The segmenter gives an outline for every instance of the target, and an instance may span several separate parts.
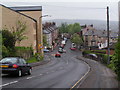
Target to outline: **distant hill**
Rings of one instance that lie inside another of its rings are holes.
[[[106,30],[107,28],[107,22],[102,20],[86,20],[82,19],[84,20],[80,19],[76,20],[72,19],[54,19],[52,20],[47,20],[43,21],[43,23],[46,22],[50,22],[48,21],[52,22],[53,21],[57,23],[57,26],[60,26],[62,24],[60,23],[65,23],[66,21],[67,24],[80,23],[80,25],[86,25],[84,24],[89,25],[93,24],[94,28],[96,28],[98,30]],[[110,21],[110,30],[117,32],[118,30],[118,21]]]

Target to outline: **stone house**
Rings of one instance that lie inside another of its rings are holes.
[[[108,40],[107,35],[107,31],[103,30],[104,31],[100,30],[95,30],[97,29],[93,28],[93,26],[88,26],[90,27],[86,27],[85,29],[82,29],[84,41],[84,46],[87,47],[98,47],[100,49],[107,47],[107,38]],[[117,42],[117,32],[114,32],[110,31],[110,37],[109,35],[110,44]]]
[[[41,22],[41,18],[40,18],[42,15],[42,7],[40,6],[29,6],[13,7],[7,7],[3,5],[0,5],[0,14],[1,12],[0,16],[1,14],[0,19],[1,19],[0,22],[1,20],[0,25],[0,29],[3,30],[1,29],[6,28],[10,31],[12,31],[12,27],[16,28],[16,24],[18,20],[24,23],[25,21],[27,28],[25,33],[25,37],[26,35],[28,39],[23,40],[20,45],[23,46],[27,47],[31,47],[31,45],[34,50],[34,53],[39,52],[39,53],[43,53],[44,52],[37,47],[39,46],[37,45],[42,44],[42,35]],[[16,43],[16,46],[18,46],[18,43]]]
[[[48,43],[51,48],[54,48],[56,46],[57,42],[56,42],[58,38],[58,33],[59,31],[55,23],[56,22],[45,22],[47,23],[43,24],[43,31],[47,38]],[[49,38],[48,39],[48,37],[49,37]]]

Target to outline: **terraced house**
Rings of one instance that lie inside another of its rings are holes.
[[[7,7],[3,5],[0,5],[0,22],[1,20],[0,25],[0,30],[4,29],[2,28],[7,28],[10,32],[14,26],[15,29],[16,27],[17,20],[18,21],[22,21],[20,22],[26,23],[26,27],[27,27],[26,29],[25,36],[27,36],[27,39],[26,39],[22,41],[21,42],[21,46],[30,47],[31,45],[34,50],[34,54],[36,52],[43,53],[42,49],[39,49],[38,45],[41,44],[41,46],[43,42],[42,39],[43,41],[42,34],[42,27],[41,18],[40,18],[42,15],[42,6],[30,6],[14,7]],[[16,43],[16,46],[18,46],[18,43]]]
[[[83,31],[84,43],[84,45],[87,47],[98,47],[100,49],[107,47],[107,31],[103,30],[95,30],[97,29],[93,28],[93,25],[88,27],[87,27],[81,31]],[[110,31],[109,34],[110,34],[109,39],[110,41],[110,45],[116,43],[117,42],[118,34],[117,32]]]
[[[47,46],[52,49],[54,49],[56,47],[58,38],[58,34],[59,32],[58,27],[57,27],[55,22],[45,22],[47,23],[43,24],[43,33],[46,37],[47,39],[47,43],[48,45]]]

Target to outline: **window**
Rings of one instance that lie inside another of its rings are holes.
[[[26,64],[26,61],[23,59],[19,59],[19,63],[22,64]]]
[[[22,60],[23,64],[26,64],[26,62],[23,58]]]
[[[19,59],[19,63],[22,64],[23,64],[22,59]]]
[[[2,63],[12,63],[13,64],[18,62],[17,59],[18,58],[5,58],[0,61]]]

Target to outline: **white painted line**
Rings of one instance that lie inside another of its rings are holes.
[[[1,85],[0,86],[1,87],[5,86],[16,83],[19,81],[14,81],[12,82]]]
[[[28,77],[25,79],[30,79],[36,76],[30,76],[32,77]]]
[[[63,69],[65,67],[61,67],[58,69]]]
[[[89,67],[88,71],[84,74],[85,75],[81,77],[80,80],[79,80],[69,89],[72,90],[74,87],[75,89],[75,87],[79,82],[80,84],[80,82],[84,77],[85,79],[85,77],[90,71],[90,67],[85,61],[84,63]],[[78,85],[77,89],[79,87]]]
[[[56,71],[52,71],[50,72],[54,72]]]
[[[47,75],[49,72],[46,72]]]
[[[41,77],[43,74],[40,74]]]
[[[67,63],[68,65],[68,60]]]

